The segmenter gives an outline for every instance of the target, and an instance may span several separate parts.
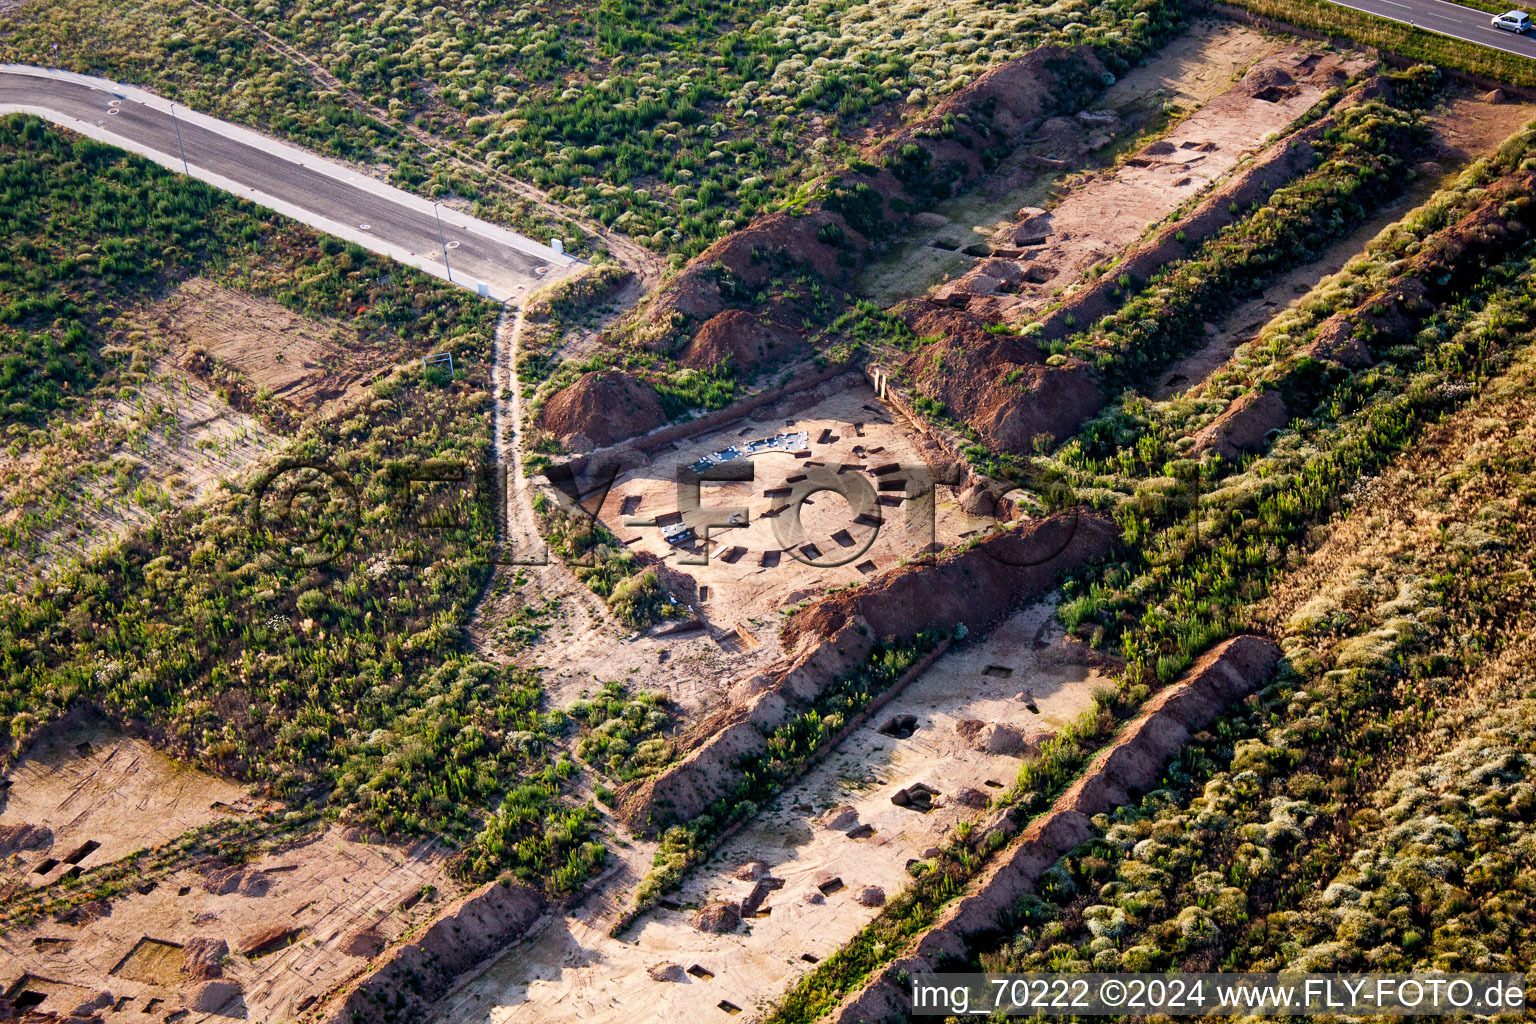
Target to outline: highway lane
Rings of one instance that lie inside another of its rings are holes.
[[[363,172],[176,105],[174,119],[169,101],[136,88],[68,73],[0,65],[0,112],[31,112],[87,136],[134,151],[178,172],[186,168],[191,175],[334,235],[501,301],[520,297],[570,271],[577,261],[540,243],[378,182]]]
[[[1529,35],[1519,35],[1493,28],[1491,24],[1491,13],[1442,0],[1331,0],[1338,5],[1414,26],[1502,51],[1536,59],[1536,39]]]

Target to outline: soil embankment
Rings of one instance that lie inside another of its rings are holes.
[[[1165,765],[1193,735],[1211,724],[1228,705],[1262,689],[1278,665],[1282,654],[1275,642],[1258,636],[1238,636],[1207,653],[1176,683],[1152,699],[1140,715],[1123,729],[1113,744],[1095,757],[1079,781],[1057,800],[1051,811],[1032,822],[1010,849],[1001,852],[968,894],[950,905],[907,955],[890,964],[859,991],[850,995],[828,1019],[839,1024],[859,1024],[908,1016],[911,1010],[905,978],[970,961],[971,945],[1008,927],[1016,901],[1032,892],[1041,874],[1062,856],[1094,836],[1091,816],[1107,812],[1157,785]],[[983,840],[989,828],[977,829]]]
[[[619,799],[617,816],[635,832],[651,832],[669,822],[693,819],[734,788],[741,759],[766,751],[766,735],[819,694],[829,682],[861,665],[882,638],[908,638],[928,628],[962,624],[976,632],[1000,621],[1019,600],[1044,594],[1062,573],[1109,555],[1119,538],[1109,520],[1084,512],[1071,512],[991,535],[966,549],[941,557],[935,564],[905,566],[886,572],[867,585],[834,594],[791,616],[785,628],[785,647],[796,652],[788,662],[738,684],[745,698],[699,724],[692,732],[699,745],[684,759],[656,777],[626,787]]]
[[[544,910],[544,900],[535,890],[518,884],[493,882],[468,896],[438,917],[422,936],[397,948],[376,968],[340,994],[321,1019],[323,1024],[353,1024],[357,1022],[418,1021],[426,1018],[430,1005],[446,993],[460,975],[496,953],[501,947],[522,936]]]
[[[713,244],[670,280],[627,328],[629,341],[657,353],[684,354],[688,366],[729,355],[743,360],[739,365],[765,365],[804,356],[805,314],[793,289],[760,295],[768,281],[803,272],[830,287],[840,305],[844,290],[867,262],[877,242],[912,214],[973,184],[998,157],[1059,109],[1075,109],[1104,86],[1104,68],[1089,47],[1047,46],[993,69],[937,106],[929,116],[898,129],[867,154],[867,163],[825,178],[812,189],[813,197],[791,213],[775,211]],[[541,412],[540,425],[557,437],[583,434],[601,445],[636,436],[654,426],[642,418],[603,428],[591,422],[603,410],[586,401],[560,401],[580,381],[552,397]],[[744,313],[755,320],[751,338],[740,353],[722,339],[733,336]],[[635,389],[654,390],[636,377],[613,370]],[[598,442],[595,431],[614,438],[610,442]]]

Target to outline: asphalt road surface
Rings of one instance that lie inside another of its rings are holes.
[[[452,280],[463,287],[503,301],[524,295],[569,271],[575,259],[499,227],[433,204],[333,161],[176,106],[174,121],[170,102],[142,90],[69,73],[0,65],[0,113],[25,111],[104,142],[124,147],[180,172],[184,162],[191,175],[403,263]]]
[[[1491,13],[1440,0],[1332,0],[1339,5],[1507,52],[1536,59],[1536,39],[1529,35],[1519,35],[1491,27]]]

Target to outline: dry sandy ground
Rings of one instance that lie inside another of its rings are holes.
[[[959,511],[950,488],[937,488],[934,529],[910,525],[904,492],[878,491],[880,480],[897,480],[901,473],[872,474],[889,463],[920,466],[924,463],[904,421],[895,421],[865,384],[861,383],[800,408],[809,398],[795,395],[744,420],[655,454],[651,462],[616,477],[599,511],[600,519],[633,551],[655,554],[680,575],[669,578],[699,624],[688,632],[635,635],[593,609],[590,593],[568,593],[537,570],[507,571],[507,592],[483,604],[471,629],[484,656],[539,665],[551,706],[562,706],[597,691],[604,681],[623,681],[634,691],[660,692],[690,714],[720,706],[734,681],[769,664],[780,652],[782,613],[795,604],[917,556],[933,539],[945,545],[991,525]],[[780,431],[808,431],[812,450],[806,459],[775,452],[757,457],[752,483],[702,484],[701,511],[735,504],[748,508],[747,528],[714,530],[707,565],[684,565],[682,558],[702,556],[699,544],[691,551],[669,548],[657,527],[625,526],[625,520],[661,517],[664,523],[678,512],[676,468],[729,445]],[[858,522],[844,498],[832,493],[811,496],[802,516],[803,539],[823,552],[812,561],[843,563],[819,569],[784,554],[790,527],[770,513],[790,500],[780,494],[788,478],[823,470],[835,473],[846,464],[869,485],[882,519],[878,531]],[[530,646],[511,642],[505,624],[516,622],[520,609],[549,601],[551,609],[536,620],[545,630]],[[777,564],[764,564],[766,553],[778,553]]]
[[[45,825],[53,832],[52,846],[23,854],[21,863],[12,868],[0,861],[0,873],[23,877],[31,886],[57,881],[72,863],[87,871],[140,849],[160,845],[193,828],[223,817],[258,811],[240,786],[174,762],[142,740],[126,737],[102,726],[59,733],[37,742],[5,777],[6,787],[0,795],[0,826]],[[83,845],[96,844],[85,857],[69,862],[68,857]]]
[[[651,552],[695,581],[697,607],[711,626],[746,637],[748,645],[779,630],[779,612],[834,587],[859,582],[868,575],[919,556],[934,541],[944,546],[987,525],[964,516],[954,504],[950,488],[936,488],[933,520],[896,485],[918,474],[889,466],[923,467],[923,459],[907,428],[862,382],[801,411],[769,409],[743,423],[684,442],[674,450],[658,453],[651,464],[616,478],[600,516],[631,550]],[[687,564],[705,558],[704,545],[695,543],[690,550],[669,547],[657,526],[626,526],[626,520],[655,519],[663,524],[680,514],[675,471],[716,450],[781,431],[805,431],[810,437],[808,457],[770,451],[752,460],[755,479],[749,482],[702,484],[699,511],[681,513],[682,523],[692,526],[728,507],[747,509],[744,527],[711,529],[706,565]],[[859,499],[855,505],[836,491],[804,492],[820,479],[838,482]],[[797,529],[791,502],[807,492]]]
[[[1024,608],[985,638],[952,648],[830,756],[771,803],[690,877],[673,899],[683,908],[653,910],[618,941],[606,935],[612,917],[594,910],[595,898],[506,955],[440,1005],[439,1020],[455,1024],[570,1021],[620,1022],[728,1020],[723,1001],[750,1013],[784,992],[819,959],[831,954],[879,912],[855,900],[862,888],[876,885],[892,897],[908,882],[907,863],[947,840],[957,824],[979,813],[951,799],[964,786],[992,794],[1015,782],[1019,757],[979,752],[963,741],[954,726],[966,718],[1011,724],[1024,731],[1057,730],[1090,706],[1092,691],[1106,679],[1066,652],[1049,603]],[[767,898],[768,912],[734,935],[709,935],[692,928],[690,908],[716,899],[741,900],[753,886],[734,877],[739,866],[758,860],[786,884]],[[942,795],[926,814],[892,804],[894,793],[920,782]],[[710,976],[685,975],[683,983],[653,980],[647,969],[663,962],[704,969]],[[880,733],[886,721],[913,715],[917,730],[904,739]],[[852,819],[833,829],[822,824],[829,807],[852,807]],[[807,900],[829,876],[841,880],[818,903]],[[1033,713],[1017,695],[1028,690],[1038,710]],[[872,826],[873,833],[848,835],[861,826]]]
[[[401,353],[372,348],[359,339],[352,326],[303,316],[270,299],[239,292],[198,277],[184,283],[161,303],[155,313],[167,334],[176,340],[181,351],[200,349],[280,399],[308,411],[319,411],[360,395],[363,384],[397,362]]]
[[[1091,266],[1120,251],[1184,203],[1224,178],[1243,158],[1262,148],[1276,134],[1286,129],[1320,100],[1326,90],[1367,65],[1364,58],[1321,57],[1298,48],[1286,48],[1266,59],[1264,67],[1283,68],[1295,81],[1276,92],[1250,95],[1248,87],[1236,86],[1206,103],[1159,140],[1125,161],[1114,173],[1076,190],[1050,210],[1049,234],[1043,244],[1026,249],[1022,261],[1030,283],[1021,286],[1018,295],[996,296],[992,301],[1005,316],[1020,317],[1046,308],[1065,290],[1078,283]]]
[[[100,990],[111,992],[113,1008],[104,1013],[108,1022],[163,1020],[184,1004],[195,981],[181,970],[189,940],[202,937],[225,941],[232,951],[222,973],[241,988],[219,1014],[193,1013],[185,1021],[241,1018],[256,1021],[285,1021],[368,965],[369,959],[433,913],[437,902],[459,891],[443,870],[447,851],[422,842],[408,848],[367,843],[341,828],[320,826],[298,841],[287,843],[236,870],[220,864],[191,864],[161,879],[148,891],[115,898],[103,915],[82,914],[73,924],[47,918],[0,934],[0,992],[27,976],[24,988],[46,996],[39,1009],[66,1012]],[[238,785],[176,763],[143,743],[98,725],[66,729],[36,744],[5,777],[0,825],[45,825],[55,833],[51,849],[24,852],[0,867],[0,880],[56,883],[69,868],[66,859],[86,847],[75,863],[86,872],[140,849],[162,845],[217,818],[242,817],[263,810]],[[290,943],[260,955],[242,955],[253,936],[294,928]],[[55,860],[61,862],[41,876],[34,869]]]
[[[935,209],[952,223],[939,228],[917,228],[895,244],[891,253],[863,274],[858,288],[883,306],[920,293],[948,278],[958,277],[972,266],[975,260],[959,252],[934,247],[934,241],[958,242],[961,246],[980,241],[1011,221],[1019,207],[1048,205],[1059,182],[1075,171],[1100,167],[1114,158],[1117,142],[1094,154],[1081,144],[1074,153],[1059,149],[1058,140],[1043,138],[1004,161],[986,185]],[[1283,44],[1278,39],[1230,22],[1198,22],[1146,64],[1131,71],[1096,102],[1095,107],[1114,111],[1127,120],[1145,123],[1169,103],[1184,112],[1199,108],[1229,89],[1254,62],[1279,52]],[[1067,171],[1033,170],[1027,163],[1034,156],[1058,156],[1071,164]],[[1121,225],[1126,231],[1110,240],[1120,247],[1136,240],[1145,226]],[[1254,146],[1271,128],[1255,134],[1236,125],[1235,143]],[[1154,179],[1142,183],[1160,187],[1166,183]]]

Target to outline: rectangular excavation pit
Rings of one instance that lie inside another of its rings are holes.
[[[761,567],[770,568],[776,567],[780,564],[782,553],[780,550],[763,551],[758,563]]]
[[[694,964],[687,969],[688,974],[700,980],[712,980],[715,976],[712,972],[698,964]]]
[[[917,728],[917,717],[912,714],[904,714],[891,717],[879,726],[877,732],[883,735],[900,739],[910,738],[915,732]]]
[[[926,814],[933,809],[933,798],[939,795],[937,791],[921,783],[917,783],[899,791],[892,796],[892,802],[896,806]]]
[[[88,840],[78,846],[64,858],[64,862],[72,865],[77,864],[92,852],[99,848],[101,844],[94,840]]]
[[[866,560],[855,565],[856,570],[864,574],[869,574],[877,571],[877,564],[872,560]]]
[[[34,867],[33,873],[41,875],[50,872],[60,862],[53,858],[45,858]]]
[[[857,543],[847,530],[839,530],[831,535],[831,539],[841,547],[847,548],[855,546]]]
[[[742,1009],[726,1000],[722,1000],[717,1004],[718,1008],[730,1015],[734,1016],[742,1013]]]
[[[800,959],[805,962],[813,965],[820,962],[820,958],[810,953],[802,953]]]
[[[1000,665],[989,665],[983,671],[983,675],[991,677],[1004,678],[1012,677],[1013,672],[1013,668]]]
[[[719,556],[720,560],[728,564],[733,564],[740,560],[747,552],[746,546],[737,545],[732,547]]]
[[[814,544],[805,544],[798,549],[807,559],[812,560],[816,559],[822,556],[823,552]]]
[[[816,883],[816,888],[825,896],[831,895],[843,889],[845,885],[840,877],[834,877]]]
[[[874,826],[866,823],[849,830],[847,833],[848,838],[854,840],[860,840],[868,838],[876,834],[876,830]]]
[[[632,515],[637,511],[643,500],[643,495],[631,495],[623,497],[620,513],[625,516]]]
[[[185,949],[179,944],[147,936],[143,936],[123,958],[109,971],[110,975],[141,983],[172,987],[176,986],[183,980],[182,969],[185,962]]]
[[[1004,788],[1002,783],[996,780],[988,779],[983,783],[988,787],[1001,789]]]

